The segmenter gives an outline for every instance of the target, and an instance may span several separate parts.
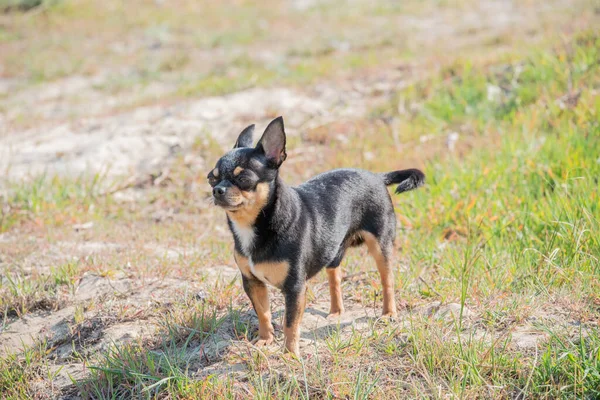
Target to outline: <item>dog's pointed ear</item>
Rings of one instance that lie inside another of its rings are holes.
[[[234,145],[234,148],[247,147],[252,147],[254,129],[256,125],[252,124],[244,129],[239,135]]]
[[[258,143],[256,147],[257,150],[263,152],[269,164],[277,169],[283,162],[287,156],[285,149],[286,141],[283,118],[281,116],[270,122]]]

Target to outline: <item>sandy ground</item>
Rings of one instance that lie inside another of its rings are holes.
[[[1,81],[0,90],[8,94],[1,99],[3,114],[0,118],[0,168],[4,179],[20,180],[42,173],[72,175],[104,173],[118,179],[161,171],[177,155],[188,150],[193,143],[211,136],[226,148],[238,132],[249,123],[257,123],[261,128],[274,116],[284,114],[288,133],[294,135],[329,122],[359,118],[410,82],[427,74],[419,62],[333,81],[326,81],[303,88],[294,87],[254,88],[220,97],[211,97],[118,110],[141,94],[107,95],[95,89],[103,78],[78,76],[23,89],[11,81]],[[54,393],[69,396],[73,389],[69,376],[78,379],[86,374],[85,367],[73,353],[89,356],[101,353],[114,344],[151,337],[160,328],[157,316],[174,302],[201,301],[205,288],[239,279],[239,271],[231,264],[205,269],[205,278],[196,282],[172,277],[143,279],[123,273],[108,277],[90,272],[83,275],[72,292],[63,294],[56,309],[35,312],[6,320],[0,335],[0,355],[45,340],[51,349],[52,367],[58,373],[52,385]],[[520,30],[536,30],[540,16],[510,1],[487,1],[461,18],[446,15],[432,16],[428,19],[406,20],[407,28],[414,30],[415,44],[421,46],[438,46],[442,39],[457,48],[479,45],[492,36],[501,36],[518,26]],[[302,328],[302,351],[325,345],[333,334],[349,335],[369,331],[378,323],[379,305],[368,305],[350,298],[345,302],[347,311],[338,321],[327,318],[329,300],[325,284],[314,284]],[[126,247],[121,243],[81,240],[51,243],[44,238],[24,237],[17,231],[0,235],[0,243],[7,247],[25,240],[32,241],[31,263],[21,260],[25,268],[41,271],[58,262],[73,258],[107,256]],[[245,366],[229,362],[232,355],[251,345],[232,336],[231,321],[227,321],[211,337],[209,347],[189,349],[190,364],[195,365],[198,376],[225,371],[244,375]],[[511,332],[513,346],[532,349],[546,334],[535,327],[536,319],[560,319],[562,312],[540,307]],[[432,303],[404,309],[398,323],[415,318],[432,318],[452,325],[460,313],[460,305]],[[151,257],[186,257],[202,249],[159,247],[156,243],[147,249]],[[477,324],[485,308],[483,304],[477,309],[463,311],[464,327],[471,327],[470,334],[478,336]],[[27,106],[38,122],[25,129],[15,127],[14,118],[23,111]],[[173,87],[157,84],[144,87],[145,93],[157,96],[173,91]],[[351,293],[354,282],[370,278],[359,277],[344,281],[345,293]],[[539,12],[555,11],[569,2],[553,2]],[[281,324],[282,301],[275,297],[276,321]],[[249,311],[240,317],[257,324],[254,313]],[[277,342],[271,350],[278,350],[283,340],[280,328]],[[297,1],[296,7],[309,7],[312,1]],[[76,322],[76,314],[81,312],[83,322]]]

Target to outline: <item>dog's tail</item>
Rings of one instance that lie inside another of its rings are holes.
[[[405,169],[407,170],[402,170],[385,173],[382,173],[381,175],[386,186],[393,184],[398,184],[398,185],[395,191],[396,194],[415,189],[421,186],[425,183],[425,176],[423,172],[418,169]]]

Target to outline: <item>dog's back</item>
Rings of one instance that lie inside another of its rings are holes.
[[[392,202],[385,184],[400,183],[394,176],[398,176],[398,172],[386,174],[380,174],[358,169],[338,169],[321,174],[292,189],[296,191],[302,208],[306,226],[306,231],[311,233],[302,241],[302,252],[307,252],[306,257],[307,272],[309,277],[315,274],[324,266],[336,267],[342,259],[346,249],[363,243],[365,234],[370,234],[387,244],[392,244],[395,233],[396,221]],[[405,180],[413,176],[402,176]]]

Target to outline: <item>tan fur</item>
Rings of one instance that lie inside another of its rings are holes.
[[[341,267],[335,268],[326,268],[328,278],[331,301],[330,306],[330,310],[329,314],[332,316],[337,316],[341,315],[344,311],[343,301],[341,289],[341,280],[342,276]]]
[[[244,171],[244,168],[242,168],[238,166],[234,169],[233,174],[234,176],[238,176],[240,173]]]
[[[254,278],[251,272],[248,258],[240,254],[236,251],[234,253],[234,258],[237,265],[240,270],[241,273],[247,278]]]
[[[256,344],[262,344],[267,345],[273,342],[274,336],[274,330],[271,319],[270,301],[267,286],[261,283],[257,282],[251,286],[250,297],[259,321],[259,338]]]
[[[289,264],[286,262],[277,262],[273,263],[262,263],[254,265],[254,270],[258,278],[264,277],[270,284],[278,288],[282,287],[285,280],[288,275],[289,268]]]
[[[258,215],[267,202],[269,195],[269,187],[268,183],[259,183],[256,187],[255,191],[242,191],[235,187],[230,188],[231,193],[230,195],[232,200],[242,203],[242,207],[234,211],[227,211],[228,216],[241,227],[249,227],[253,225]]]
[[[255,344],[260,345],[267,345],[272,343],[274,338],[274,330],[271,321],[271,317],[270,304],[268,290],[265,284],[254,277],[251,272],[249,265],[249,260],[245,257],[237,252],[234,252],[234,257],[237,265],[243,275],[249,279],[249,296],[259,320],[259,338],[255,340]]]
[[[234,254],[234,258],[242,274],[248,278],[263,280],[263,278],[270,284],[278,288],[281,288],[288,274],[289,268],[289,264],[286,262],[261,263],[253,265],[253,268],[256,274],[253,273],[249,263],[248,258],[240,254],[236,251]]]
[[[219,172],[218,168],[215,168],[212,172],[212,173],[215,178],[219,176]]]
[[[397,317],[397,312],[395,303],[394,288],[394,274],[390,263],[383,254],[380,245],[374,236],[370,233],[362,230],[359,234],[363,237],[366,244],[371,255],[375,260],[381,279],[383,290],[383,316]]]
[[[304,289],[298,297],[296,304],[292,305],[296,307],[295,319],[289,328],[287,323],[284,319],[284,326],[285,346],[286,350],[292,353],[298,357],[300,356],[299,349],[300,327],[306,305],[306,289]]]

